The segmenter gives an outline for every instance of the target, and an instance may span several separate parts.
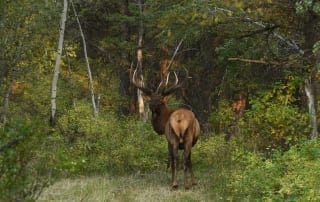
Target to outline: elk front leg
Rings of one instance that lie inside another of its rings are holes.
[[[172,178],[172,188],[174,189],[178,188],[177,174],[178,160],[178,145],[174,144],[172,144],[168,143],[169,151],[171,159]]]

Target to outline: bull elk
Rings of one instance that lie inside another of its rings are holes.
[[[189,189],[188,172],[191,177],[192,185],[197,184],[192,170],[191,155],[191,149],[196,143],[200,133],[200,128],[199,123],[192,111],[183,108],[175,109],[170,109],[167,107],[167,103],[172,94],[178,89],[182,87],[185,82],[188,78],[188,72],[186,69],[186,78],[180,83],[176,73],[174,71],[175,81],[173,85],[169,87],[167,86],[170,74],[168,74],[165,80],[164,88],[160,89],[163,85],[163,80],[160,84],[155,92],[152,89],[144,87],[141,82],[137,82],[136,69],[132,76],[132,84],[142,91],[146,100],[149,101],[149,107],[152,113],[152,117],[151,120],[153,128],[157,134],[164,134],[168,142],[168,148],[172,174],[172,188],[175,189],[178,187],[177,175],[178,161],[178,150],[184,150],[183,156],[184,158],[184,188]]]

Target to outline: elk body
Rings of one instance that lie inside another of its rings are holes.
[[[168,88],[164,88],[160,93],[158,88],[162,85],[162,81],[155,93],[154,91],[148,88],[141,86],[136,80],[136,70],[132,77],[132,83],[144,93],[144,97],[149,101],[149,107],[152,113],[152,118],[151,120],[153,128],[158,134],[164,134],[168,142],[168,148],[172,173],[172,188],[175,189],[178,187],[177,175],[178,163],[178,150],[184,150],[183,156],[184,158],[184,186],[187,190],[190,187],[188,177],[190,173],[192,185],[197,184],[192,170],[191,155],[191,149],[197,142],[200,132],[200,128],[199,123],[192,111],[182,108],[174,110],[167,107],[167,103],[172,94],[178,89],[182,87],[188,76],[180,83],[179,82],[176,73],[175,76],[176,80],[174,85]]]

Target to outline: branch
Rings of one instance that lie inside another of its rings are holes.
[[[272,30],[271,31],[271,32],[275,37],[284,42],[291,48],[298,52],[300,55],[304,55],[304,50],[299,47],[296,43],[296,42],[290,39],[285,39],[283,36],[276,32]],[[216,7],[214,7],[211,11],[209,7],[209,12],[213,13],[214,16],[216,12],[233,13],[234,13],[233,11],[228,9]],[[266,28],[270,25],[265,25],[264,23],[255,21],[250,18],[245,16],[244,19],[249,21],[251,23],[259,27]],[[242,18],[244,17],[238,16],[235,18]]]
[[[176,48],[174,53],[167,67],[167,71],[168,71],[177,53],[181,45],[184,40],[184,36],[180,41]]]
[[[229,61],[237,61],[251,63],[261,64],[270,65],[279,65],[282,63],[271,61],[265,61],[260,59],[260,60],[249,59],[239,58],[228,58]]]
[[[248,34],[243,35],[239,37],[238,38],[240,39],[253,36],[257,34],[259,34],[265,32],[271,32],[269,31],[274,32],[272,31],[280,26],[275,25],[273,26],[269,26],[271,27],[267,26],[262,28],[254,31]]]
[[[22,137],[18,137],[16,138],[15,138],[11,140],[6,144],[1,146],[0,149],[0,153],[5,151],[7,149],[11,148],[19,143],[23,138]]]
[[[272,34],[279,39],[284,42],[290,47],[298,52],[299,52],[300,55],[303,55],[304,54],[304,50],[303,50],[295,43],[296,42],[290,39],[286,39],[278,33],[274,31],[272,31]],[[250,18],[249,17],[245,17],[245,19],[254,24],[263,28],[265,28],[268,26],[263,24],[264,23],[254,21]]]
[[[144,4],[143,0],[139,0],[138,2],[139,10],[139,15],[140,19],[139,24],[139,34],[138,41],[138,45],[141,49],[143,42],[143,33],[144,35],[143,21],[142,17],[144,9]]]
[[[91,95],[93,109],[93,113],[94,117],[97,117],[98,115],[98,110],[96,106],[95,96],[94,92],[94,88],[92,76],[91,70],[88,58],[87,51],[86,42],[85,38],[81,25],[79,18],[74,5],[73,0],[70,0],[74,14],[76,18],[79,28],[80,34],[82,39],[83,45],[84,54],[87,68],[89,80]]]

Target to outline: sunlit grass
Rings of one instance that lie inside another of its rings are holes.
[[[193,163],[193,168],[198,184],[189,190],[185,190],[183,186],[183,172],[180,157],[180,164],[178,174],[179,186],[178,190],[171,190],[171,170],[166,168],[166,162],[155,171],[137,172],[129,174],[122,173],[120,174],[105,174],[101,176],[85,176],[74,178],[67,178],[59,180],[43,192],[38,201],[129,201],[225,201],[229,199],[227,186],[228,182],[227,176],[229,172],[230,162],[225,160],[230,159],[229,147],[222,143],[223,139],[219,138],[214,141],[200,141],[193,149],[192,159]]]
[[[38,201],[115,201],[211,201],[207,194],[206,186],[202,183],[208,183],[204,180],[200,179],[198,185],[189,190],[185,190],[181,185],[178,190],[172,191],[170,187],[170,173],[164,171],[154,172],[154,173],[130,175],[128,176],[110,176],[110,175],[90,177],[82,177],[75,179],[64,179],[59,181],[48,188],[44,191]],[[182,183],[182,174],[180,174],[180,180]]]

